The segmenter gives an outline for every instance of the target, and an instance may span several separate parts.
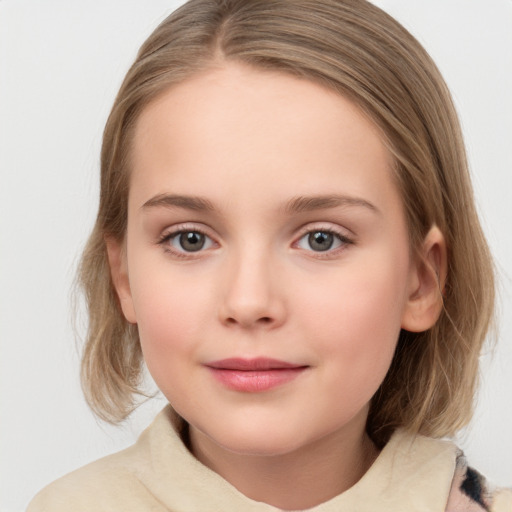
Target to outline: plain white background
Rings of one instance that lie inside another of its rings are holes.
[[[117,89],[137,50],[155,26],[181,2],[169,0],[120,0],[79,2],[66,0],[0,0],[0,341],[0,397],[1,401],[0,512],[23,511],[30,498],[48,482],[90,461],[130,445],[165,402],[161,399],[145,405],[124,425],[116,428],[96,422],[83,401],[78,380],[79,357],[71,327],[69,293],[79,252],[91,228],[97,206],[99,150],[102,130]],[[508,0],[380,0],[375,2],[403,23],[426,47],[441,69],[454,96],[463,123],[479,209],[500,272],[501,296],[500,341],[494,357],[483,355],[483,383],[473,424],[457,438],[473,465],[499,485],[512,485],[512,279],[512,28],[512,2]]]

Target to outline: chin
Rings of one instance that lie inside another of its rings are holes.
[[[196,428],[211,442],[225,450],[239,455],[260,456],[277,456],[292,452],[300,448],[303,444],[307,444],[307,440],[297,435],[297,428],[286,428],[282,423],[254,421],[254,417],[251,421],[233,422],[224,422],[218,424],[208,423],[205,429],[202,425],[196,424]]]
[[[268,457],[284,455],[295,451],[301,447],[301,443],[296,439],[285,439],[281,436],[267,435],[261,435],[257,437],[248,435],[246,436],[240,436],[232,437],[224,443],[216,441],[217,443],[230,452],[245,456],[264,457]]]

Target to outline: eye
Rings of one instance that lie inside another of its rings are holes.
[[[325,252],[337,249],[349,243],[353,243],[349,239],[338,233],[328,230],[313,230],[302,236],[297,243],[297,247],[302,249],[309,250],[316,252]]]
[[[169,248],[172,252],[181,253],[192,253],[207,249],[213,246],[213,240],[202,232],[195,230],[182,230],[177,232],[166,234],[160,242],[163,245]]]

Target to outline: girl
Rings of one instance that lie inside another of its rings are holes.
[[[452,435],[469,422],[480,350],[492,316],[494,295],[492,263],[475,211],[458,121],[446,86],[428,55],[404,28],[373,5],[361,0],[217,0],[191,0],[161,24],[142,47],[119,92],[104,132],[100,204],[97,222],[83,256],[79,276],[88,300],[90,323],[82,364],[82,381],[87,400],[99,417],[116,423],[129,415],[139,389],[143,360],[169,403],[133,447],[91,464],[51,484],[33,500],[28,510],[199,510],[482,510],[511,511],[512,493],[493,491],[452,444],[439,438]]]

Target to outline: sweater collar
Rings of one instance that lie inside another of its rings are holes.
[[[365,512],[384,512],[415,511],[444,512],[455,467],[456,448],[452,443],[409,434],[402,430],[397,430],[367,472],[353,487],[333,498],[308,510],[312,512],[338,512],[342,510]],[[180,431],[183,425],[180,418],[168,404],[158,415],[153,422],[142,434],[134,447],[138,455],[137,476],[143,485],[163,504],[174,512],[243,510],[247,512],[274,512],[280,510],[267,504],[249,499],[223,478],[199,462],[182,442]]]

